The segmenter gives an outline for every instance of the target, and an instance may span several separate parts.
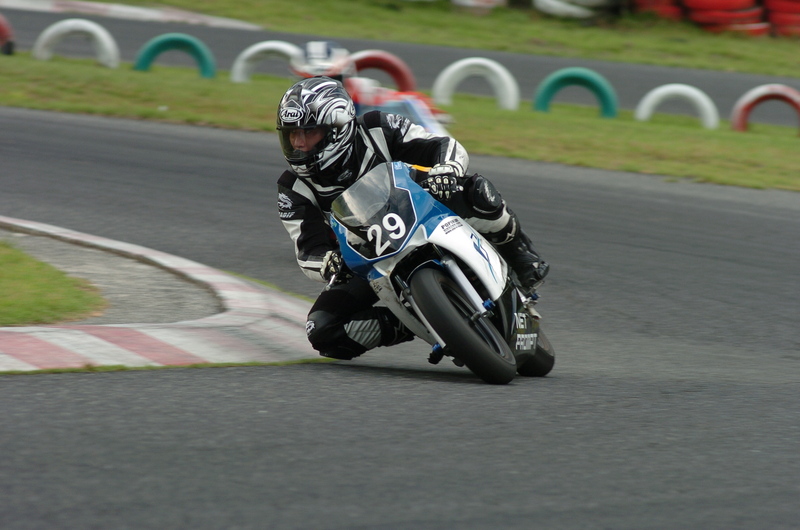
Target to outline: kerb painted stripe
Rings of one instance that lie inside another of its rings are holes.
[[[0,345],[2,345],[2,353],[18,359],[23,362],[34,366],[39,369],[66,368],[78,368],[93,364],[91,360],[76,353],[36,337],[21,333],[0,331]]]
[[[194,355],[188,352],[158,340],[138,330],[127,328],[95,326],[81,326],[80,330],[162,365],[184,365],[208,363],[206,359]]]

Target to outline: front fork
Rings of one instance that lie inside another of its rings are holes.
[[[482,300],[472,284],[469,281],[455,260],[452,257],[446,256],[441,261],[445,269],[462,290],[469,298],[476,312],[472,315],[471,320],[474,321],[483,316],[491,316],[490,313],[494,306],[493,300]]]

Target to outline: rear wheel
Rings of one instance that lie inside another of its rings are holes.
[[[518,373],[523,376],[534,377],[542,377],[548,374],[552,370],[555,360],[555,354],[554,349],[542,330],[539,328],[536,345],[534,354],[526,359],[523,363],[518,366]]]
[[[506,384],[515,377],[517,369],[515,357],[502,335],[486,317],[472,318],[476,311],[459,286],[439,269],[429,268],[418,271],[413,277],[410,284],[411,293],[420,310],[446,344],[446,352],[463,362],[474,373],[486,382],[493,384]]]

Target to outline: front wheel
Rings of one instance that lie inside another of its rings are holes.
[[[441,270],[433,268],[419,270],[412,278],[410,284],[411,293],[417,305],[424,316],[446,344],[446,351],[463,362],[470,370],[486,382],[493,384],[506,384],[515,377],[517,369],[515,358],[505,339],[490,321],[485,317],[471,319],[476,311],[460,287]]]

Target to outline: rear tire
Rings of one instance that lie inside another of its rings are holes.
[[[424,316],[446,344],[446,352],[460,360],[474,373],[484,381],[491,384],[506,384],[515,378],[517,369],[515,357],[503,336],[486,317],[477,318],[474,323],[469,320],[475,310],[467,297],[458,285],[439,269],[428,268],[418,271],[411,280],[410,288],[413,298]]]
[[[517,369],[519,375],[529,377],[541,377],[545,376],[552,370],[555,360],[555,354],[554,349],[542,330],[539,328],[535,351],[533,355],[525,360]]]

